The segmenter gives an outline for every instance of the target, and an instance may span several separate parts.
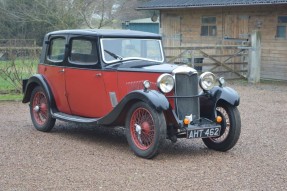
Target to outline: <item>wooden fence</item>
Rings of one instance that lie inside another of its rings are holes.
[[[36,40],[34,39],[0,39],[0,47],[36,47]]]
[[[208,45],[203,45],[191,42],[190,44],[194,46],[166,46],[164,47],[166,55],[167,61],[171,63],[182,64],[186,64],[191,66],[198,70],[199,72],[210,71],[217,74],[219,76],[223,76],[228,79],[248,79],[249,82],[255,83],[259,82],[260,78],[261,47],[261,34],[254,30],[250,37],[250,41],[244,41],[240,44],[229,43],[228,45],[224,44]],[[173,44],[169,42],[168,44]]]
[[[0,60],[9,60],[19,58],[27,57],[34,58],[38,58],[40,54],[41,48],[36,45],[36,40],[32,39],[0,39]]]
[[[250,41],[235,45],[230,44],[204,45],[184,46],[179,46],[180,39],[178,35],[176,38],[163,38],[164,43],[171,46],[165,46],[166,57],[168,62],[182,64],[187,64],[195,68],[200,72],[211,71],[218,74],[218,76],[222,76],[233,79],[237,78],[246,79],[252,83],[256,83],[260,81],[261,50],[261,34],[257,31],[253,31],[250,37]],[[6,40],[0,39],[0,60],[10,59],[8,57],[31,57],[31,55],[39,58],[41,47],[36,46],[36,40]],[[189,44],[193,45],[195,43],[191,42]]]
[[[249,54],[248,52],[249,46],[223,45],[211,45],[207,46],[202,46],[180,47],[165,47],[165,51],[167,55],[166,57],[168,62],[172,63],[181,64],[186,64],[191,66],[198,70],[199,72],[210,71],[219,75],[234,79],[235,78],[241,78],[246,79],[248,70],[248,58]]]

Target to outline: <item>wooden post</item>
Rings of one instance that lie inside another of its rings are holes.
[[[36,42],[35,38],[33,41],[33,47],[34,45],[33,49],[34,47],[34,53],[33,58],[36,58],[37,56]]]
[[[251,48],[249,51],[248,71],[248,73],[247,78],[248,76],[248,82],[252,83],[256,83],[260,82],[260,74],[261,56],[261,33],[257,30],[256,30],[252,32],[251,37]]]

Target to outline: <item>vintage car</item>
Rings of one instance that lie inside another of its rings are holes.
[[[240,100],[238,93],[234,90],[224,85],[224,78],[216,78],[214,74],[210,72],[199,73],[193,68],[187,65],[166,64],[160,35],[143,32],[123,30],[63,30],[49,33],[45,36],[37,74],[23,81],[23,88],[24,94],[23,103],[30,103],[30,112],[33,124],[38,131],[48,132],[54,127],[56,119],[72,122],[93,124],[97,126],[103,126],[107,128],[117,126],[125,127],[126,138],[133,152],[138,156],[145,158],[152,158],[157,154],[166,139],[176,142],[178,138],[201,138],[207,147],[219,151],[226,151],[234,147],[239,138],[241,129],[241,121],[239,112],[237,108]]]

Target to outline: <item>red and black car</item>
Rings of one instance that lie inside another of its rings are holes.
[[[122,30],[64,30],[49,33],[45,36],[40,61],[38,68],[38,73],[23,82],[24,95],[23,103],[30,103],[30,112],[33,123],[36,129],[45,132],[49,131],[54,127],[56,119],[73,122],[94,124],[96,126],[104,126],[108,128],[115,126],[124,126],[126,130],[126,137],[131,148],[136,155],[145,158],[152,158],[157,154],[165,139],[170,139],[173,143],[179,138],[201,138],[207,147],[220,151],[227,151],[235,145],[240,135],[241,125],[240,115],[237,108],[240,99],[238,93],[229,87],[225,87],[223,78],[217,79],[212,72],[204,72],[200,76],[196,70],[186,65],[178,65],[165,63],[164,53],[161,42],[161,36],[156,34],[142,32]]]

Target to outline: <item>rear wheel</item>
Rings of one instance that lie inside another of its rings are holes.
[[[219,151],[226,151],[234,147],[238,140],[240,135],[241,129],[241,123],[240,114],[237,108],[237,107],[231,105],[226,103],[222,103],[217,106],[216,111],[217,109],[217,114],[222,117],[221,128],[221,133],[219,137],[205,138],[203,140],[204,143],[208,148],[213,149]]]
[[[34,126],[37,130],[47,132],[51,130],[53,128],[55,123],[55,119],[53,118],[52,117],[50,111],[50,104],[47,98],[47,96],[45,92],[42,87],[38,86],[32,91],[30,102],[30,113],[32,121]]]
[[[125,122],[126,130],[126,136],[129,144],[131,148],[136,155],[141,157],[150,159],[157,155],[161,146],[166,138],[166,123],[165,118],[163,113],[157,111],[144,102],[138,102],[131,107],[129,111]]]

